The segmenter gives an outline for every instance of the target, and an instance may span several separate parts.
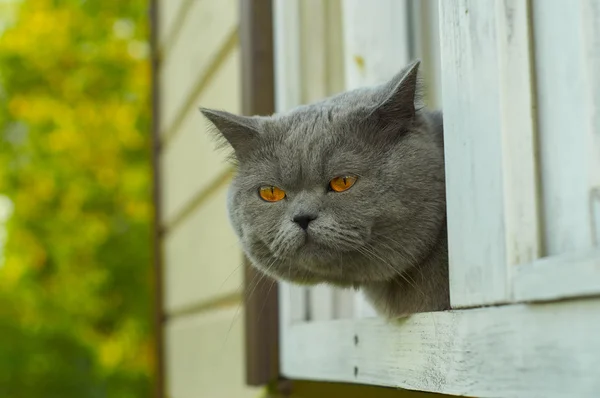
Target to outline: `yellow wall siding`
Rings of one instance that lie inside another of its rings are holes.
[[[163,134],[168,134],[179,115],[186,112],[189,105],[195,106],[193,102],[195,88],[214,67],[213,60],[218,59],[225,45],[235,39],[238,20],[238,5],[236,0],[205,0],[193,2],[189,9],[177,36],[173,42],[167,43],[163,49],[162,69],[159,78],[161,94],[160,98],[161,116],[161,130]]]
[[[161,157],[161,173],[163,177],[163,188],[161,193],[163,206],[163,224],[169,224],[185,206],[225,172],[228,166],[225,160],[225,151],[215,151],[215,141],[206,129],[210,127],[198,110],[199,106],[209,107],[225,110],[236,113],[240,112],[240,63],[239,48],[235,47],[223,60],[215,74],[205,87],[194,99],[194,104],[187,112],[176,133],[169,139]]]
[[[213,194],[195,211],[181,222],[166,238],[164,244],[164,265],[163,270],[165,291],[164,296],[165,311],[169,313],[188,309],[240,291],[242,282],[242,256],[235,236],[228,222],[226,214],[226,186]]]
[[[238,18],[238,2],[234,0],[161,0],[159,6],[159,34],[161,62],[159,67],[160,111],[162,146],[159,162],[161,185],[162,218],[160,222],[163,232],[163,276],[165,324],[165,365],[166,395],[171,398],[222,397],[256,397],[260,391],[245,386],[244,377],[243,321],[241,309],[242,255],[226,215],[226,189],[230,168],[224,160],[225,154],[214,150],[216,145],[207,132],[208,125],[198,110],[199,105],[240,112],[240,54],[237,36]]]
[[[244,387],[244,376],[243,315],[235,307],[223,310],[217,310],[206,313],[183,317],[170,321],[165,331],[166,363],[166,370],[168,394],[168,398],[232,398],[259,397],[259,389]]]
[[[186,10],[187,6],[191,5],[193,0],[164,0],[158,2],[158,15],[159,35],[158,39],[160,48],[162,49],[166,42],[177,33],[177,31],[180,26],[177,24],[178,20]]]

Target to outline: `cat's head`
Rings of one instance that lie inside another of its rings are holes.
[[[347,92],[314,104],[299,107],[287,113],[266,117],[246,117],[202,108],[202,113],[214,124],[216,132],[232,150],[238,168],[230,188],[228,207],[230,218],[246,254],[257,268],[270,275],[299,283],[327,282],[345,286],[392,279],[399,273],[423,259],[434,244],[442,227],[445,203],[444,192],[443,150],[424,111],[416,106],[418,62],[411,64],[385,85]]]

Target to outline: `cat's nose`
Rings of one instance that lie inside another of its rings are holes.
[[[310,222],[318,218],[314,215],[304,214],[300,214],[302,215],[298,215],[294,216],[293,221],[299,225],[302,229],[306,230],[308,227]]]

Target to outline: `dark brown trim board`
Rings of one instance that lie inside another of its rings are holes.
[[[274,79],[272,13],[271,0],[239,0],[240,12],[240,39],[242,59],[242,110],[245,115],[271,115],[274,111]],[[245,265],[245,335],[246,357],[246,381],[248,385],[255,386],[265,385],[278,379],[279,375],[278,350],[279,336],[278,299],[277,284],[260,276],[246,261]]]
[[[165,393],[164,370],[163,321],[162,304],[163,300],[162,255],[161,230],[160,226],[161,214],[161,205],[160,196],[161,184],[159,172],[160,141],[159,120],[160,113],[159,104],[159,87],[158,76],[159,60],[158,37],[158,0],[150,0],[149,20],[150,26],[151,60],[151,87],[152,137],[151,141],[152,149],[153,189],[154,215],[153,225],[154,287],[154,323],[155,357],[156,364],[155,371],[155,398],[163,398]]]

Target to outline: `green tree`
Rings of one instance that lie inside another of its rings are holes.
[[[153,360],[152,351],[151,220],[149,123],[150,119],[147,2],[142,0],[113,1],[91,0],[26,0],[19,4],[14,23],[0,35],[0,193],[10,198],[15,208],[7,226],[8,237],[0,270],[0,397],[141,397],[150,395]]]

